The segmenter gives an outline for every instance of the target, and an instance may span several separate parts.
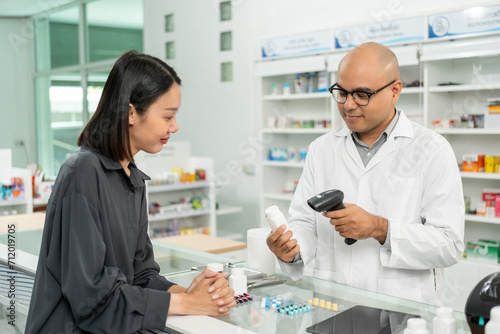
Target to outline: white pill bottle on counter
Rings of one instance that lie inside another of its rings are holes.
[[[424,319],[418,318],[409,318],[407,322],[407,328],[405,329],[404,334],[429,334],[429,332],[426,328],[426,322]]]
[[[255,270],[270,276],[275,274],[276,258],[275,254],[271,251],[267,245],[266,240],[267,236],[272,232],[269,228],[256,228],[247,230],[247,264],[249,269]]]
[[[433,334],[457,334],[457,324],[456,320],[453,316],[453,309],[445,307],[441,307],[436,310],[436,314],[433,320]]]
[[[500,306],[496,306],[491,309],[490,314],[490,319],[486,325],[485,326],[485,334],[496,334],[500,333]]]
[[[237,296],[247,293],[247,278],[244,272],[244,268],[232,268],[231,273],[229,277],[229,287],[233,289],[234,291],[234,295]]]

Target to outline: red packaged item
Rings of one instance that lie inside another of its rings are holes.
[[[500,217],[500,194],[498,194],[496,195],[496,199],[495,203],[496,209],[495,213],[496,217]]]
[[[483,188],[483,201],[486,202],[493,202],[493,204],[496,200],[497,194],[499,194],[500,193],[500,189],[485,188],[484,190]]]

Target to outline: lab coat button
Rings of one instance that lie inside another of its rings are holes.
[[[128,195],[131,196],[132,196],[133,192],[131,191],[129,191]]]

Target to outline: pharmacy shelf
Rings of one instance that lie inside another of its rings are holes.
[[[417,94],[425,92],[423,87],[403,87],[401,93],[402,94]]]
[[[261,130],[263,133],[280,134],[324,134],[330,131],[332,129],[328,128],[266,128]]]
[[[21,205],[25,205],[29,202],[25,199],[13,199],[9,200],[0,200],[0,207],[13,206]]]
[[[197,182],[181,183],[170,184],[158,185],[154,185],[148,186],[148,192],[151,193],[155,193],[169,191],[183,190],[201,188],[210,187],[210,182],[206,181],[195,181]]]
[[[460,265],[462,265],[473,268],[478,268],[478,267],[490,270],[496,271],[500,270],[500,265],[495,263],[485,262],[481,262],[476,260],[466,259],[462,259],[464,260],[460,261]]]
[[[498,173],[494,173],[466,172],[462,172],[460,173],[462,178],[479,179],[483,179],[500,180],[500,174]]]
[[[218,209],[216,211],[216,215],[218,216],[232,214],[242,212],[242,207],[238,206],[223,205],[219,205]]]
[[[493,224],[499,224],[500,226],[500,218],[496,217],[489,217],[476,215],[470,214],[466,214],[465,216],[465,220],[468,221],[484,223]]]
[[[264,198],[269,199],[277,200],[290,201],[292,200],[293,194],[289,194],[273,193],[264,193],[263,196]]]
[[[161,214],[149,215],[149,222],[164,221],[164,220],[173,219],[184,218],[198,216],[206,215],[210,214],[210,209],[202,209],[198,210],[192,210],[181,212],[174,212],[166,214]]]
[[[241,241],[246,239],[246,235],[245,237],[242,233],[235,233],[230,231],[218,230],[217,233],[217,237],[220,238],[238,241]]]
[[[33,206],[43,206],[48,204],[48,199],[34,198],[33,201]]]
[[[284,161],[266,161],[262,163],[264,166],[275,167],[280,167],[299,168],[303,168],[304,166],[304,162]]]
[[[459,85],[437,86],[433,86],[429,87],[429,91],[432,92],[458,92],[467,91],[496,90],[500,90],[500,83],[488,83],[487,85],[483,85],[463,84]]]
[[[438,133],[444,135],[496,135],[500,135],[500,129],[494,129],[472,128],[471,129],[465,128],[456,128],[454,129],[433,129]]]
[[[273,101],[292,100],[313,99],[317,99],[332,98],[332,95],[328,92],[319,92],[317,93],[307,93],[301,94],[279,95],[267,95],[263,96],[263,100],[266,101]]]

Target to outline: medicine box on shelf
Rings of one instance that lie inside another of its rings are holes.
[[[481,239],[477,242],[468,242],[466,250],[467,259],[480,261],[482,262],[499,263],[500,253],[500,243],[496,241]]]

